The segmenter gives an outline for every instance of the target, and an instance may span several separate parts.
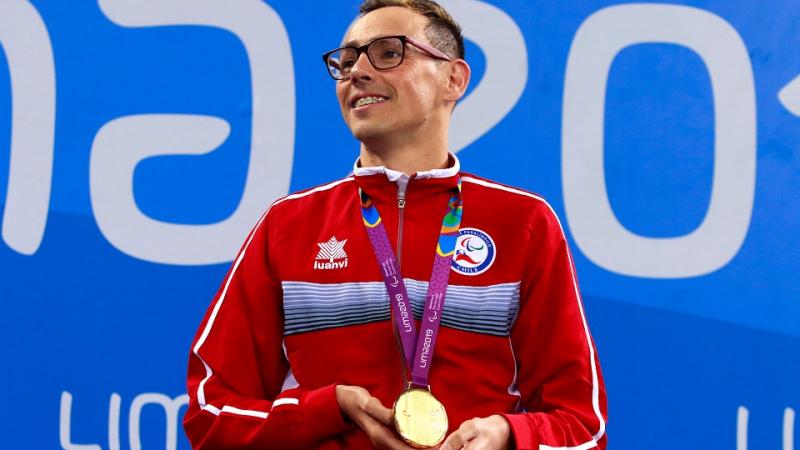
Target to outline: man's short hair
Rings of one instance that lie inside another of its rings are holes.
[[[394,6],[405,7],[428,18],[429,23],[426,28],[426,36],[432,45],[450,56],[463,59],[465,55],[464,44],[461,28],[444,8],[434,1],[430,0],[364,0],[360,6],[359,10],[362,16],[375,10],[385,7]]]

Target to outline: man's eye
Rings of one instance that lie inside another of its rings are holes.
[[[399,52],[392,50],[387,50],[383,52],[382,58],[385,59],[393,59],[398,58],[401,56]]]
[[[353,67],[355,63],[355,59],[347,59],[340,61],[340,70],[347,71],[348,71]]]

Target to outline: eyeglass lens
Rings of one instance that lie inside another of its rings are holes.
[[[377,69],[382,70],[393,68],[399,66],[403,59],[403,43],[400,39],[394,37],[379,39],[374,41],[369,44],[366,51],[371,64]],[[328,57],[327,62],[329,70],[334,78],[341,79],[348,77],[360,54],[358,49],[351,47],[347,47],[338,50],[332,53]]]

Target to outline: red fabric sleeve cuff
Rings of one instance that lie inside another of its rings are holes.
[[[308,413],[304,418],[304,422],[309,429],[313,429],[314,433],[322,437],[329,437],[340,433],[350,428],[352,425],[347,424],[341,413],[336,396],[336,385],[331,385],[313,390],[307,392],[304,399],[305,409]]]
[[[501,414],[508,422],[511,428],[513,438],[515,442],[515,448],[518,450],[538,450],[539,444],[537,435],[533,431],[530,420],[532,420],[524,414]]]

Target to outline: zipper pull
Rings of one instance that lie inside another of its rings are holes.
[[[398,202],[397,202],[399,210],[404,208],[406,204],[405,195],[398,195]]]

